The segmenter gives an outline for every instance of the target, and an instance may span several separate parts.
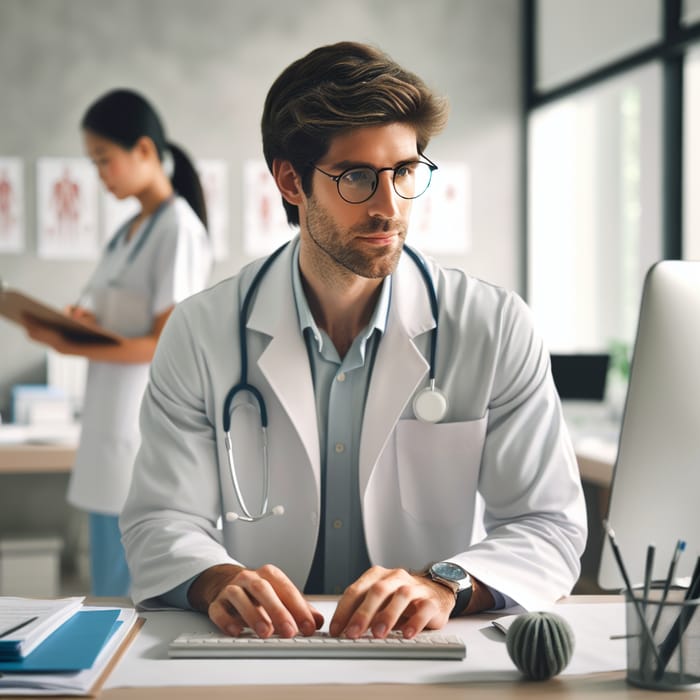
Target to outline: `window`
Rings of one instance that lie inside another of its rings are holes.
[[[536,4],[537,39],[536,54],[536,85],[539,90],[546,90],[578,77],[603,65],[659,41],[661,25],[661,9],[660,0],[539,0]]]
[[[533,110],[529,122],[529,143],[528,188],[529,214],[528,299],[552,352],[607,352],[614,341],[632,342],[634,337],[644,274],[651,264],[662,257],[660,200],[661,136],[660,120],[661,68],[655,63]]]
[[[686,56],[684,84],[684,186],[683,257],[687,259],[700,259],[700,49],[696,48]]]

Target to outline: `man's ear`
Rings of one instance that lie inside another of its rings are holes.
[[[300,177],[290,162],[286,160],[274,159],[272,166],[272,175],[282,196],[291,204],[298,206],[304,201],[304,194]]]

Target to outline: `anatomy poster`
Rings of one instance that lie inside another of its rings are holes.
[[[249,160],[244,163],[244,194],[243,198],[244,208],[244,251],[246,255],[260,256],[269,254],[295,234],[295,230],[289,227],[280,194],[264,160]]]
[[[223,260],[229,257],[229,190],[228,167],[226,161],[213,159],[198,159],[196,165],[204,192],[205,200],[207,209],[208,229],[212,244],[215,260]]]
[[[37,164],[37,221],[38,255],[43,258],[68,259],[93,259],[97,257],[100,248],[98,230],[98,178],[94,167],[87,158],[41,158]]]
[[[24,212],[23,163],[20,158],[0,158],[0,253],[19,253],[23,251],[25,246],[24,231]]]
[[[449,162],[445,163],[441,161],[438,170],[434,172],[430,186],[425,194],[414,200],[408,237],[410,244],[427,253],[452,255],[468,253],[471,245],[471,211],[470,180],[468,167],[465,163]]]

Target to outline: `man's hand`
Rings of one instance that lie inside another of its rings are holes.
[[[209,618],[224,632],[232,636],[239,636],[247,625],[264,639],[275,633],[284,638],[289,638],[299,633],[310,637],[323,623],[323,615],[307,602],[302,594],[282,571],[273,565],[266,565],[256,570],[226,564],[213,567],[203,572],[190,586],[188,597],[193,607],[208,614]]]
[[[449,588],[424,576],[410,573],[404,569],[386,569],[376,566],[367,571],[345,591],[339,602],[330,624],[330,634],[336,636],[345,635],[350,638],[358,638],[370,630],[374,637],[383,638],[392,630],[400,630],[405,638],[411,638],[424,629],[440,629],[446,624],[455,604],[455,595]],[[493,599],[489,590],[473,578],[474,592],[466,612],[477,612],[493,606]]]

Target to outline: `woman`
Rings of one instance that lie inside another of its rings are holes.
[[[206,213],[201,184],[192,164],[182,150],[166,141],[163,126],[152,106],[139,94],[126,90],[114,90],[90,105],[81,122],[86,150],[106,188],[121,200],[133,195],[140,203],[140,212],[121,226],[108,245],[78,304],[68,310],[72,316],[92,322],[125,337],[119,345],[89,344],[73,341],[27,318],[25,325],[30,336],[62,353],[86,356],[90,361],[83,409],[81,438],[68,490],[68,502],[89,512],[92,588],[93,595],[128,595],[130,579],[120,539],[118,516],[128,492],[133,462],[139,444],[138,411],[159,334],[176,303],[206,286],[212,263],[211,245],[206,230]],[[169,177],[163,163],[172,160],[172,173]]]

